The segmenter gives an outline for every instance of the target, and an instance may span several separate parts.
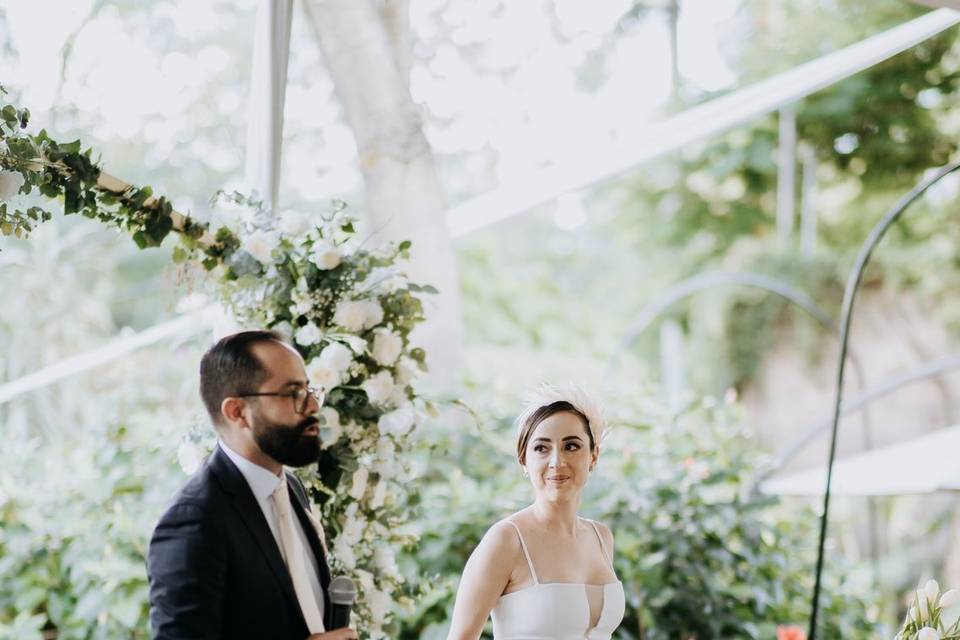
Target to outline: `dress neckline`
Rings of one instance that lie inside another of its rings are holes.
[[[560,582],[538,583],[532,584],[520,589],[506,593],[501,594],[501,598],[507,597],[515,594],[522,593],[534,588],[539,587],[567,586],[588,587],[597,587],[604,588],[612,586],[622,585],[622,581],[620,580],[610,582],[601,584],[595,584],[568,582]]]

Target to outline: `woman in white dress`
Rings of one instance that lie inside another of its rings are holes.
[[[534,488],[534,503],[490,527],[466,564],[459,586],[448,640],[478,640],[488,617],[492,615],[494,640],[609,640],[623,618],[625,606],[623,586],[614,573],[612,559],[614,540],[607,526],[578,516],[582,490],[597,462],[606,423],[597,404],[577,386],[542,386],[517,420],[519,462]]]

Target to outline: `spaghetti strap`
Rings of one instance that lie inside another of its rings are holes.
[[[518,526],[512,520],[506,520],[506,522],[512,526],[516,531],[518,535],[524,556],[525,556],[529,569],[535,585],[539,585],[539,580],[523,537]]]
[[[600,545],[601,549],[606,560],[611,567],[613,567],[612,561],[606,549],[601,535],[595,521],[587,519],[587,521],[591,524],[598,538]]]

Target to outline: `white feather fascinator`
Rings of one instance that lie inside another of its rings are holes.
[[[557,402],[566,401],[586,417],[589,428],[593,436],[595,446],[599,446],[607,433],[607,425],[602,408],[597,401],[579,385],[572,383],[556,385],[543,383],[525,398],[525,407],[516,420],[518,436],[524,425],[535,412],[541,408]]]

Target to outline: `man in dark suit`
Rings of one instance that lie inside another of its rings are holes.
[[[223,338],[203,356],[200,369],[201,395],[219,437],[219,443],[201,470],[192,477],[157,524],[149,546],[148,561],[152,628],[155,640],[352,640],[358,637],[352,629],[324,630],[330,626],[331,604],[326,590],[331,580],[320,532],[311,518],[306,492],[295,476],[283,470],[283,465],[298,467],[316,462],[319,452],[318,412],[322,398],[309,386],[303,360],[279,335],[266,331],[247,331]]]

